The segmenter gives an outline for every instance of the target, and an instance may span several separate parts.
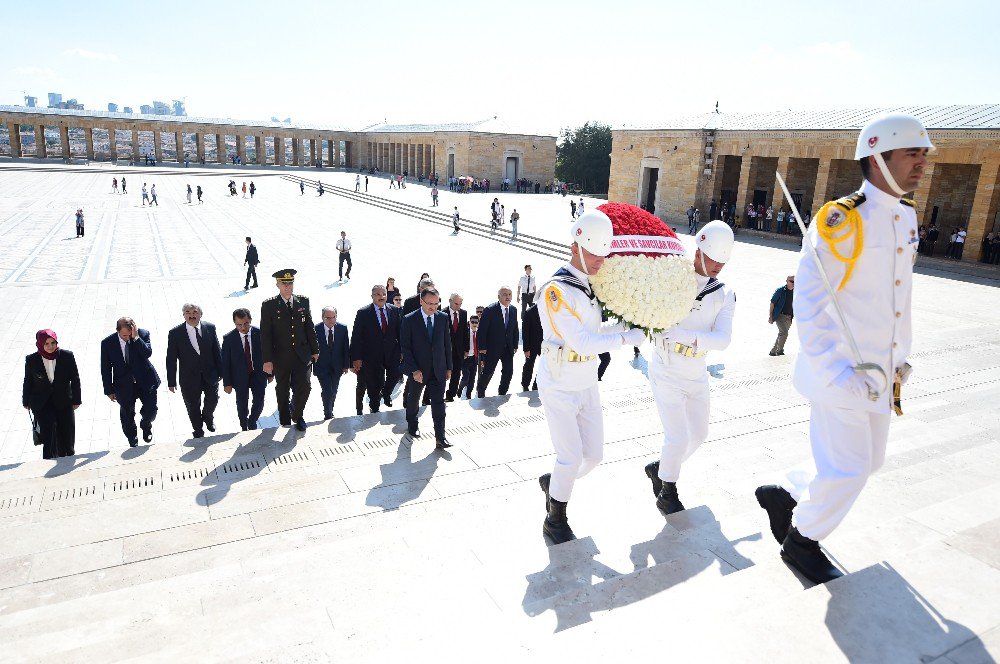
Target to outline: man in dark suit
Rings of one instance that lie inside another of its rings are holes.
[[[501,376],[498,394],[503,395],[507,394],[513,371],[513,358],[518,348],[519,338],[518,317],[516,308],[510,304],[514,295],[509,287],[505,286],[498,290],[498,301],[485,307],[479,326],[479,349],[481,361],[479,381],[477,385],[477,396],[482,399],[498,363],[501,363]]]
[[[452,354],[448,315],[439,311],[440,297],[436,289],[428,288],[421,292],[421,309],[404,317],[401,325],[400,340],[403,357],[403,371],[408,377],[404,399],[408,432],[411,437],[418,437],[419,386],[424,386],[430,399],[436,445],[439,450],[451,447],[445,436],[445,408],[443,398],[445,386],[452,373]]]
[[[531,382],[535,363],[541,352],[543,337],[543,330],[536,302],[526,308],[523,318],[523,346],[525,358],[521,379],[522,391],[528,392]],[[536,382],[531,389],[537,389]]]
[[[321,394],[325,419],[331,419],[341,377],[348,372],[350,365],[348,334],[346,326],[337,322],[337,308],[328,305],[322,309],[322,322],[316,325],[316,331],[319,348],[319,357],[314,366],[314,372],[321,386]]]
[[[431,288],[435,288],[433,281],[429,278],[422,278],[418,284],[418,289],[416,294],[405,299],[403,303],[402,312],[402,316],[404,317],[421,308],[420,294],[424,289]]]
[[[350,337],[350,356],[353,371],[363,380],[368,395],[371,412],[379,412],[380,401],[391,408],[390,394],[401,376],[400,324],[401,318],[399,309],[387,303],[387,292],[385,286],[377,283],[371,290],[372,304],[358,310]]]
[[[253,279],[253,284],[252,288],[258,288],[258,282],[256,272],[256,267],[259,263],[258,253],[256,247],[252,243],[251,237],[247,236],[245,240],[247,245],[247,249],[244,264],[247,265],[247,271],[246,282],[244,290],[247,291],[251,288],[250,283],[251,276]]]
[[[453,371],[448,386],[445,399],[446,402],[452,402],[457,394],[464,358],[468,351],[469,341],[469,334],[468,315],[466,310],[462,309],[463,299],[458,293],[453,293],[449,299],[449,305],[445,312],[449,318],[449,330],[451,338],[452,358]]]
[[[461,366],[461,378],[458,391],[460,398],[464,393],[464,398],[471,399],[479,364],[478,341],[478,330],[479,318],[476,314],[469,317],[469,334]]]
[[[241,308],[233,312],[234,329],[223,337],[221,352],[222,361],[221,366],[222,380],[225,392],[230,395],[235,389],[237,412],[242,430],[255,430],[258,425],[258,420],[263,410],[266,386],[274,377],[263,372],[262,365],[261,329],[252,325],[252,317],[249,309]],[[252,405],[248,404],[252,393]]]
[[[308,298],[294,293],[294,278],[297,270],[287,269],[273,273],[280,294],[264,301],[261,306],[261,345],[264,372],[274,375],[280,425],[290,426],[293,421],[297,430],[303,431],[307,429],[303,415],[305,406],[311,390],[311,375],[312,363],[318,359],[319,351]],[[290,399],[290,391],[294,396],[294,403]]]
[[[168,388],[172,394],[178,387],[177,367],[180,363],[180,389],[193,430],[193,438],[200,438],[204,436],[203,424],[211,432],[215,431],[214,414],[219,398],[219,381],[221,377],[221,353],[215,325],[201,320],[203,313],[199,305],[187,303],[182,309],[185,322],[169,330],[166,359]]]
[[[152,425],[157,413],[157,389],[160,384],[160,379],[150,360],[152,352],[149,331],[138,328],[132,318],[122,317],[116,323],[116,332],[101,341],[101,370],[104,393],[113,401],[119,404],[122,429],[131,447],[136,447],[138,442],[135,419],[135,404],[137,399],[141,402],[140,423],[144,442],[152,442]]]

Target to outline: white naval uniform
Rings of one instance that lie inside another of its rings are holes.
[[[782,484],[798,502],[792,521],[802,535],[816,541],[825,538],[839,525],[857,498],[871,473],[879,469],[884,462],[891,408],[891,394],[894,372],[905,364],[911,348],[911,305],[912,271],[918,248],[917,222],[914,208],[865,181],[859,191],[866,198],[855,207],[861,218],[864,246],[848,282],[836,294],[863,361],[882,366],[890,385],[875,402],[859,396],[839,384],[856,363],[813,259],[804,245],[800,258],[794,293],[794,305],[800,348],[793,370],[793,385],[811,402],[810,439],[816,474],[806,478],[792,472]],[[829,220],[816,218],[806,237],[815,247],[832,285],[836,290],[846,271],[846,265],[834,257],[827,242],[817,237],[817,226]],[[851,255],[853,239],[838,245],[841,254]],[[874,379],[881,389],[881,378]]]
[[[553,279],[541,285],[538,292],[545,301],[538,304],[543,333],[543,349],[536,378],[556,457],[549,488],[550,498],[568,503],[576,479],[583,476],[599,464],[603,456],[603,417],[598,386],[598,354],[620,347],[623,339],[620,326],[602,327],[600,306],[597,300],[577,288]],[[563,267],[589,290],[589,279],[583,272],[568,264]],[[584,362],[569,362],[561,360],[571,350],[594,359]],[[552,302],[553,289],[558,297],[558,302]],[[557,345],[562,347],[561,353],[554,352]]]
[[[705,357],[689,357],[663,349],[677,343],[693,347],[698,353],[727,348],[731,342],[733,317],[735,310],[735,293],[720,282],[712,282],[721,284],[721,288],[708,293],[699,301],[695,301],[690,314],[674,327],[653,336],[654,352],[648,375],[664,432],[658,476],[664,482],[677,482],[682,464],[707,439],[709,419],[709,387]],[[696,274],[697,289],[700,294],[709,282],[709,277]]]

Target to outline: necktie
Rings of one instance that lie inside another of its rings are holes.
[[[198,328],[195,328],[196,342],[197,342],[196,349],[200,356],[201,353],[202,337]]]
[[[507,307],[503,307],[503,313],[504,325],[505,329],[507,328],[508,320],[508,314]]]
[[[458,329],[459,321],[458,312],[453,312],[453,333],[457,333]]]
[[[286,303],[286,307],[289,312],[290,314],[292,310],[292,305],[291,300],[288,300]]]
[[[249,335],[244,335],[244,354],[248,372],[248,374],[253,372],[253,365],[251,352],[249,340]]]
[[[123,351],[124,361],[126,365],[130,365],[129,348],[128,342],[126,342]]]
[[[428,316],[426,319],[426,323],[428,334],[429,340],[433,340],[433,328],[432,317]]]
[[[477,333],[475,331],[472,333],[473,357],[478,359],[478,352]]]
[[[328,329],[328,336],[327,341],[329,349],[332,351],[333,343],[334,343],[333,336],[333,331],[332,329]]]
[[[387,332],[388,328],[385,312],[383,308],[379,308],[379,313],[381,328],[384,335]]]

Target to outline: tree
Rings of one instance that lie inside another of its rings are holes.
[[[564,128],[560,133],[556,155],[555,175],[561,181],[579,184],[588,193],[607,193],[609,187],[612,141],[611,126],[597,122],[588,122],[575,129]]]

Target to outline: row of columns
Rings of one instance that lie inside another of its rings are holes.
[[[298,166],[315,165],[322,156],[322,149],[326,147],[327,157],[324,164],[336,168],[343,162],[348,168],[353,166],[351,142],[346,140],[342,151],[340,140],[317,137],[310,138],[292,137],[293,164]],[[229,162],[229,155],[225,140],[227,135],[236,136],[236,153],[241,162],[246,162],[246,135],[216,133],[216,158],[219,163]],[[199,162],[205,159],[205,133],[174,131],[177,161],[183,161],[185,152],[184,137],[186,133],[193,133],[195,141],[195,158]],[[21,138],[20,123],[8,122],[12,157],[24,157]],[[45,146],[45,125],[34,126],[36,141],[36,157],[45,159],[48,155]],[[275,163],[282,166],[286,165],[285,136],[274,136]],[[258,164],[266,164],[266,136],[262,134],[253,134]],[[94,127],[83,127],[87,159],[95,160]],[[60,124],[59,128],[62,158],[71,158],[68,126]],[[162,132],[152,129],[154,155],[157,161],[163,160]],[[116,128],[107,128],[109,139],[109,158],[113,161],[118,159]],[[131,135],[133,159],[138,159],[140,152],[139,129],[126,129]],[[304,162],[303,140],[309,143],[309,162]]]
[[[411,175],[422,175],[426,177],[437,172],[436,149],[435,145],[389,142],[385,143],[377,142],[368,142],[367,147],[367,165],[377,167],[380,171],[397,174],[407,171]]]

